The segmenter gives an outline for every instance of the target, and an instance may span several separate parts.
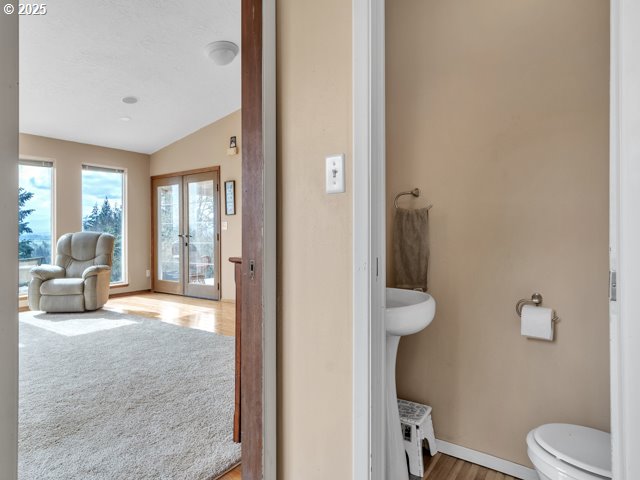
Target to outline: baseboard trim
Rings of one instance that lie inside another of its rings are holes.
[[[125,297],[139,295],[151,293],[151,289],[147,289],[145,290],[141,290],[126,292],[119,292],[111,293],[110,291],[109,297],[110,299],[115,298]]]
[[[437,439],[438,450],[444,454],[458,458],[523,480],[539,480],[537,473],[533,469],[484,453]]]

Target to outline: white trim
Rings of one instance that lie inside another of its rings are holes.
[[[634,453],[640,448],[640,412],[637,407],[640,402],[640,374],[637,366],[640,362],[640,305],[637,300],[640,289],[640,218],[637,213],[640,202],[640,138],[637,133],[640,126],[640,58],[638,51],[640,32],[637,27],[640,22],[640,4],[635,0],[613,0],[611,6],[611,130],[611,222],[612,265],[618,267],[617,302],[611,302],[611,384],[613,475],[615,480],[635,480],[640,478],[640,457]]]
[[[277,185],[276,138],[276,15],[275,0],[263,0],[263,43],[262,62],[263,116],[264,194],[263,279],[263,443],[263,454],[264,480],[277,480],[277,365],[276,346],[277,342],[276,289],[277,251],[276,247],[277,235],[277,214],[276,191]]]
[[[612,0],[610,6],[610,172],[610,234],[609,245],[610,271],[618,272],[618,250],[619,200],[618,196],[619,168],[619,57],[619,16],[620,6],[618,0]],[[614,479],[624,479],[620,472],[624,457],[620,437],[624,427],[621,421],[621,389],[620,367],[621,363],[620,354],[620,326],[617,301],[610,301],[609,306],[610,328],[610,372],[612,455],[612,473]]]
[[[377,267],[370,272],[371,284],[371,367],[374,374],[371,381],[372,409],[373,422],[371,431],[374,436],[371,440],[373,472],[380,471],[379,476],[375,475],[371,478],[386,478],[386,377],[386,333],[384,316],[386,304],[386,138],[385,111],[386,102],[385,83],[385,0],[371,0],[371,47],[370,86],[371,90],[370,121],[371,136],[370,141],[371,169],[370,173],[371,243],[371,265]]]
[[[384,59],[384,0],[353,0],[353,197],[353,438],[353,479],[383,480],[385,476],[385,400],[384,391],[385,352],[384,305],[386,280],[384,243],[385,215],[385,186]]]
[[[370,441],[371,436],[370,369],[369,349],[370,345],[370,306],[369,273],[370,256],[369,241],[370,232],[369,219],[369,74],[369,2],[365,0],[353,0],[353,165],[352,172],[353,204],[353,434],[353,480],[369,480],[371,469],[370,460],[371,456]]]
[[[535,470],[491,455],[437,439],[438,450],[442,453],[451,456],[491,469],[522,480],[540,480]]]

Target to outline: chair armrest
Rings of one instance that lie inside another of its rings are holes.
[[[83,273],[82,278],[85,280],[90,277],[92,276],[96,276],[104,272],[109,272],[111,271],[111,267],[107,265],[96,265],[94,266],[88,267]]]
[[[48,265],[44,265],[36,266],[30,270],[31,276],[39,279],[45,281],[52,279],[65,277],[66,271],[64,268],[54,265]]]

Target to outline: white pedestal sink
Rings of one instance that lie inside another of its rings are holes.
[[[409,476],[400,424],[399,412],[397,402],[396,379],[396,359],[400,337],[416,333],[427,327],[434,318],[436,303],[430,294],[410,290],[386,288],[386,299],[385,324],[387,334],[386,343],[386,435],[387,439],[386,460],[386,480],[408,480]]]

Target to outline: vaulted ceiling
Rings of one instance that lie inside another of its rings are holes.
[[[56,0],[47,4],[47,15],[20,17],[20,132],[145,153],[151,153],[240,108],[240,57],[227,66],[218,66],[206,55],[204,47],[213,41],[226,40],[240,45],[240,2],[236,0],[81,0]],[[138,103],[128,105],[121,100],[128,96],[137,97]]]

